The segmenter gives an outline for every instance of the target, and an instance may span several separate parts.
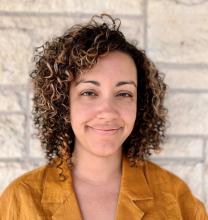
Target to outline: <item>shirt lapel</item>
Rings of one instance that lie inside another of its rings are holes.
[[[73,187],[71,174],[70,170],[65,162],[58,169],[57,167],[60,162],[60,159],[55,159],[53,165],[49,166],[46,171],[46,175],[44,184],[43,189],[42,199],[41,201],[44,212],[48,219],[60,220],[71,219],[82,220],[82,216],[75,193]],[[141,220],[145,213],[137,204],[138,200],[140,204],[148,200],[153,200],[153,196],[147,183],[144,173],[143,169],[143,165],[138,163],[137,167],[130,167],[127,157],[123,156],[122,163],[122,173],[120,189],[116,213],[116,220],[124,220],[128,219],[135,220]],[[65,180],[61,181],[59,177],[59,172],[63,173],[65,177]]]
[[[78,204],[76,196],[73,189],[71,172],[70,171],[67,166],[65,162],[57,168],[58,164],[60,164],[60,160],[59,159],[55,159],[53,165],[49,166],[48,167],[46,171],[45,183],[44,184],[43,193],[41,202],[45,213],[48,219],[62,220],[67,219],[71,219],[82,220],[81,213]],[[59,173],[62,172],[65,178],[65,180],[60,180]]]
[[[127,220],[125,219],[137,220],[142,219],[145,213],[144,212],[137,204],[141,204],[147,202],[147,200],[153,200],[153,196],[149,187],[146,180],[143,169],[143,165],[140,163],[137,164],[137,167],[130,167],[129,163],[126,157],[124,155],[122,162],[122,174],[120,190],[116,214],[116,220]]]

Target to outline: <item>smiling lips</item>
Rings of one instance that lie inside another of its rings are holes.
[[[106,135],[111,135],[116,133],[119,129],[99,129],[91,127],[89,127],[99,134]]]

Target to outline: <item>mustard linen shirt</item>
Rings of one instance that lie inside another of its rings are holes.
[[[204,205],[199,200],[194,197],[185,182],[175,175],[152,162],[147,160],[142,164],[139,163],[137,167],[130,167],[127,159],[123,156],[122,163],[122,173],[120,189],[116,212],[116,220],[204,220],[208,220]],[[81,220],[82,217],[77,198],[73,189],[71,172],[65,162],[61,166],[66,179],[65,181],[61,181],[59,177],[60,170],[55,167],[59,160],[55,160],[54,166],[48,165],[36,169],[25,174],[14,181],[9,185],[0,197],[0,220],[59,220]]]

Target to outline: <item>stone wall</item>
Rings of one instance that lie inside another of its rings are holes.
[[[28,74],[32,67],[31,61],[34,47],[39,46],[47,40],[62,33],[67,28],[74,24],[89,20],[92,15],[106,12],[120,18],[122,22],[122,29],[129,40],[137,40],[139,47],[144,48],[160,70],[166,74],[166,82],[169,86],[166,103],[169,110],[169,120],[172,124],[168,129],[167,142],[163,145],[164,151],[159,155],[153,156],[153,160],[182,178],[188,183],[195,195],[208,205],[208,52],[207,48],[208,44],[208,0],[108,0],[104,1],[94,0],[83,1],[67,0],[52,0],[48,1],[42,0],[0,0],[0,150],[0,192],[12,180],[23,173],[45,163],[40,147],[39,141],[34,137],[30,111],[32,93],[30,88]]]

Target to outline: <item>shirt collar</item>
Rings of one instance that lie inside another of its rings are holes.
[[[139,161],[136,166],[137,167],[130,167],[129,161],[127,160],[126,156],[123,156],[122,165],[122,173],[121,186],[121,190],[126,192],[130,196],[132,200],[141,200],[153,198],[153,196],[148,184],[147,181],[145,174],[145,167],[146,161],[143,162]]]
[[[82,219],[81,214],[76,196],[73,188],[71,171],[70,170],[65,162],[61,164],[59,159],[54,159],[53,165],[48,165],[45,172],[46,172],[41,203],[43,204],[43,209],[52,215],[55,219],[59,219],[58,216],[62,219],[64,214],[68,216],[73,217],[72,219]],[[145,163],[147,162],[137,164],[137,167],[130,167],[129,163],[125,155],[122,159],[122,173],[120,189],[117,208],[116,213],[116,219],[121,220],[125,219],[125,215],[129,219],[133,220],[136,219],[141,219],[144,213],[134,202],[140,200],[152,200],[153,196],[148,184],[147,179],[145,175]],[[65,176],[65,180],[61,181],[59,176],[60,172]]]
[[[46,203],[62,203],[73,191],[72,182],[72,178],[71,173],[67,166],[65,162],[61,163],[61,161],[59,158],[55,158],[52,162],[52,164],[49,164],[46,169],[45,174],[45,180],[43,186],[43,191],[42,198],[41,202]],[[65,178],[64,180],[61,180],[60,175],[61,174],[63,174]]]

